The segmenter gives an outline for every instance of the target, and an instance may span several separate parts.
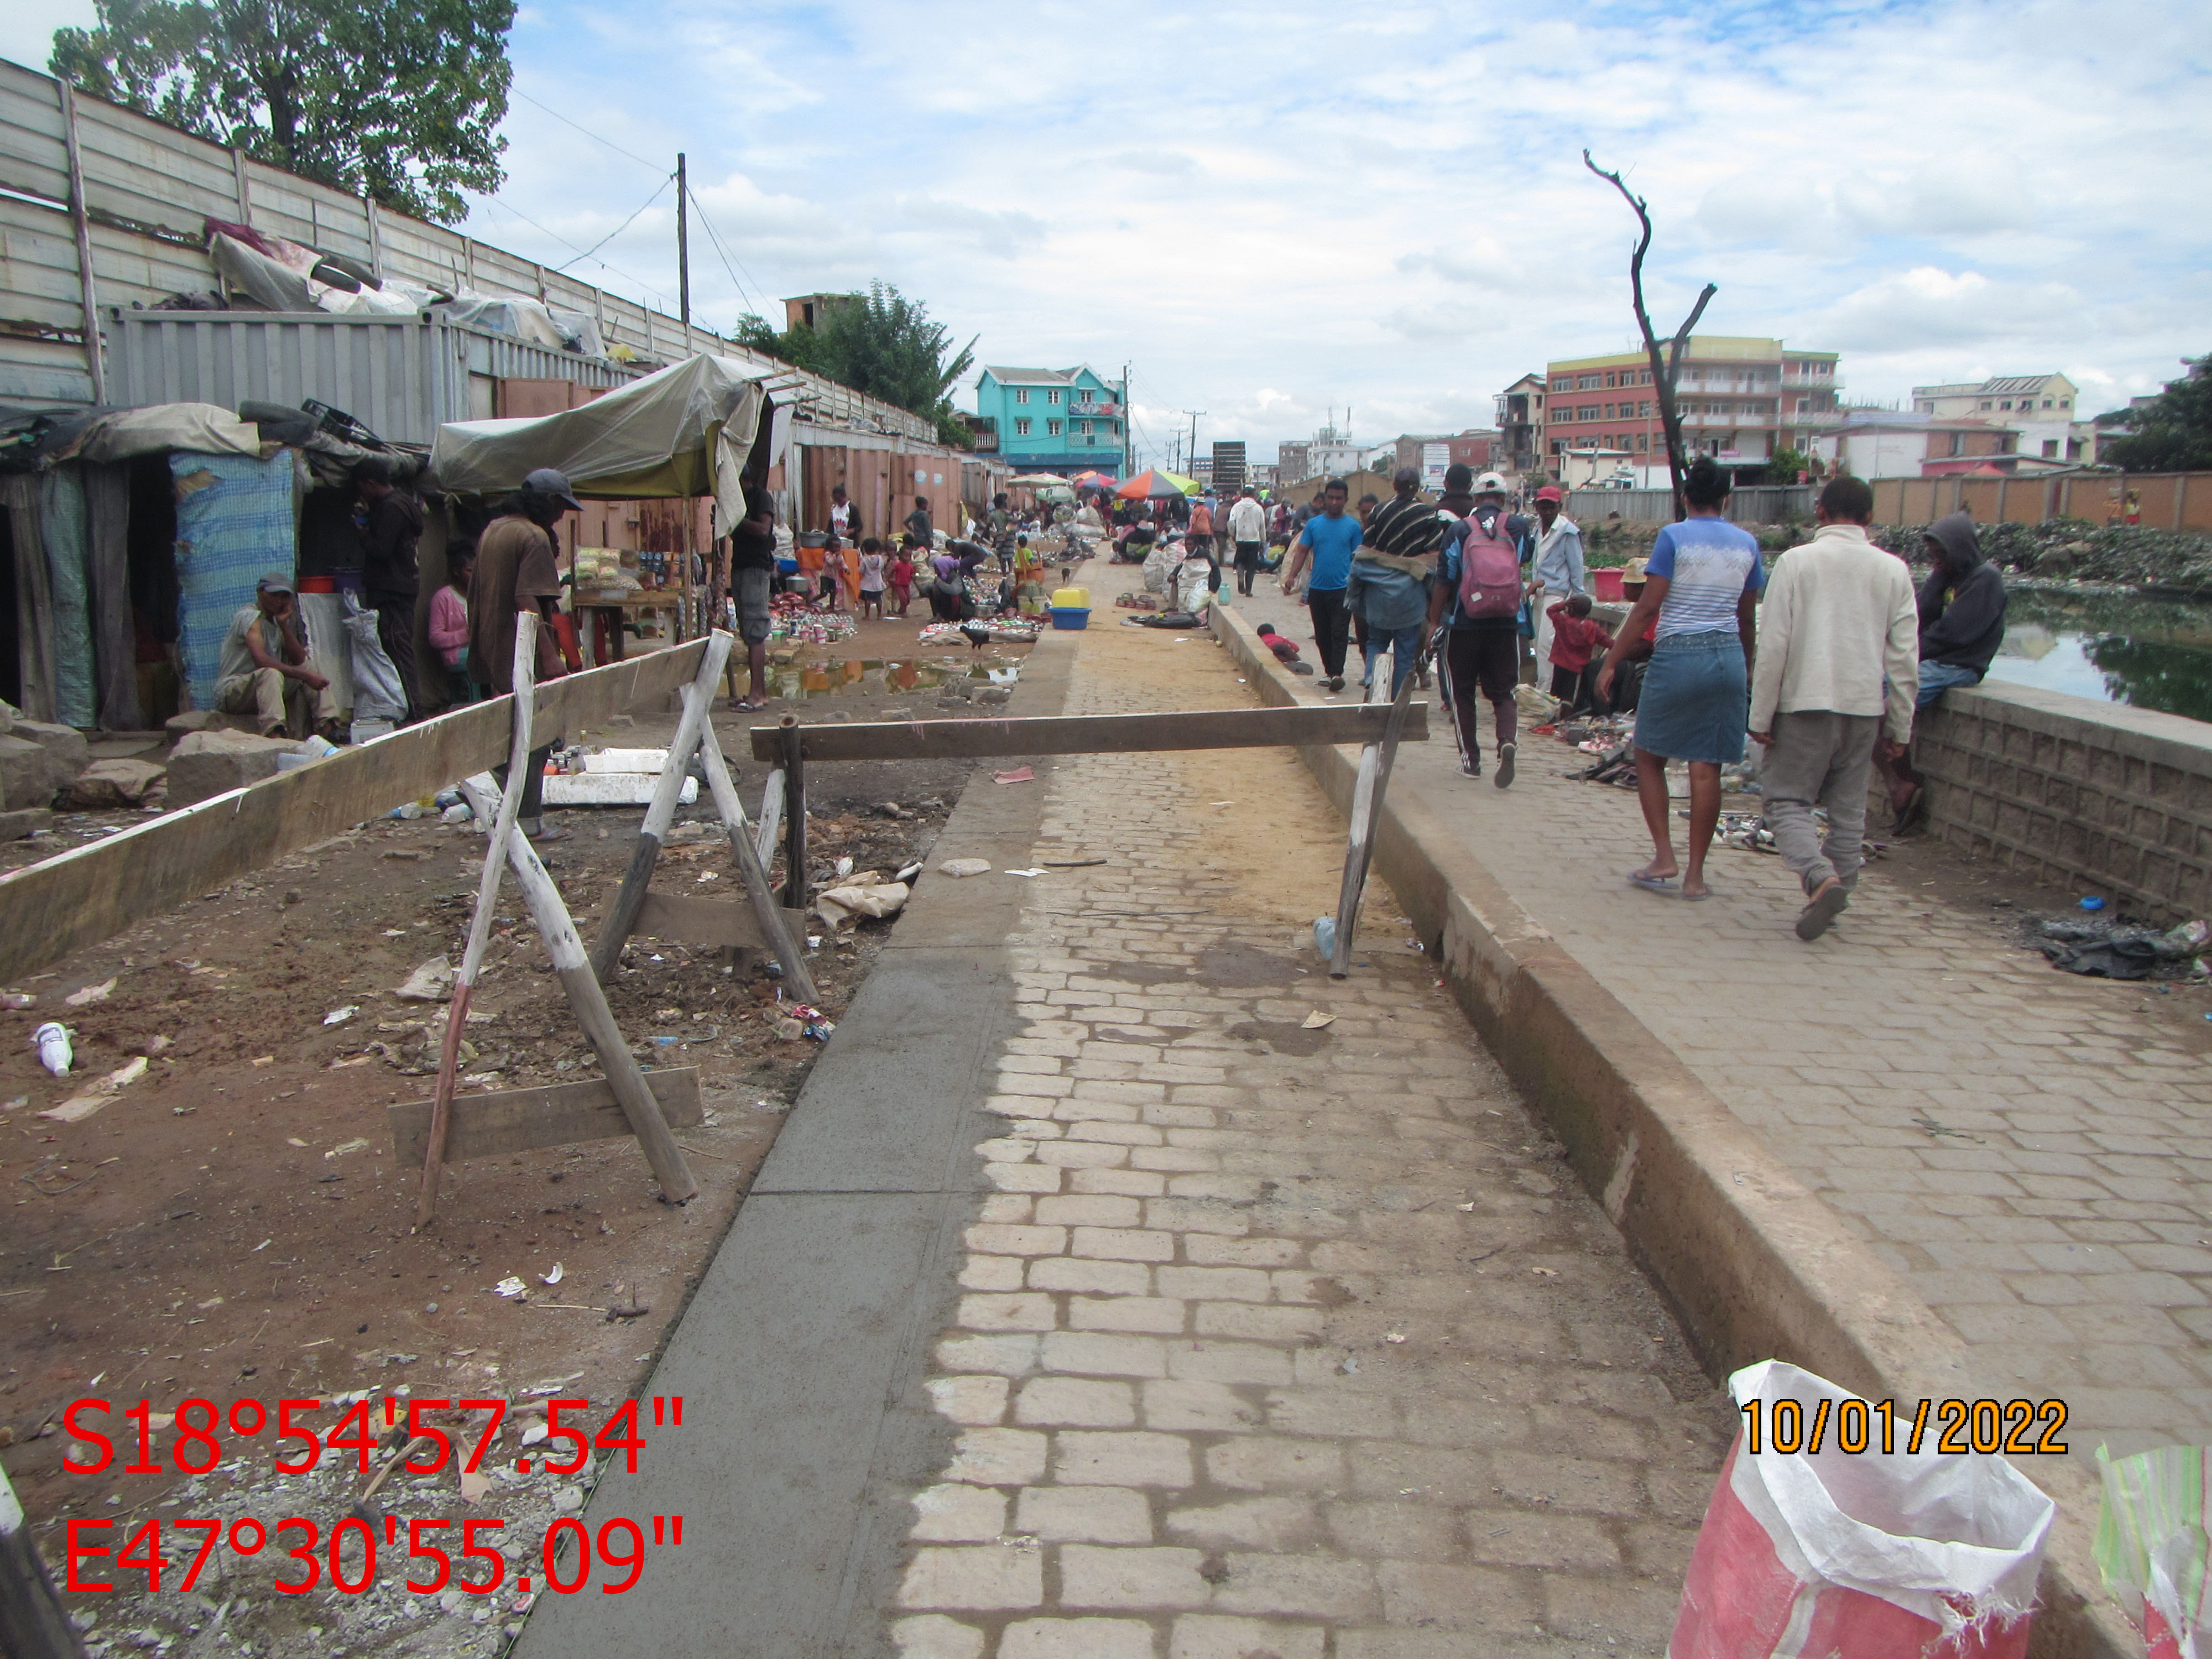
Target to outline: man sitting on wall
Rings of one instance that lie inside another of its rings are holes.
[[[340,724],[328,679],[307,665],[308,658],[290,579],[273,573],[258,580],[256,602],[236,611],[222,647],[214,703],[218,713],[255,716],[262,736],[305,738],[312,730],[334,740]]]
[[[1917,594],[1919,661],[1917,708],[1923,711],[1951,688],[1979,684],[2003,640],[2008,599],[2002,574],[1980,550],[1971,516],[1962,510],[1932,524],[1923,538],[1932,566]],[[1911,763],[1907,746],[1884,738],[1876,745],[1875,758],[1896,814],[1894,833],[1906,836],[1923,827],[1929,812],[1923,777]]]

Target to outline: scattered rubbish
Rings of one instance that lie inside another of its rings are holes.
[[[1348,1375],[1357,1375],[1359,1370],[1356,1357],[1347,1356],[1340,1364],[1338,1368],[1340,1374]]]
[[[2079,908],[2084,911],[2095,912],[2103,910],[2106,907],[2106,900],[2100,896],[2092,895],[2084,896],[2079,902]]]
[[[68,1074],[73,1062],[73,1045],[70,1030],[58,1022],[48,1022],[37,1028],[33,1038],[42,1065],[52,1075],[58,1078]]]
[[[339,1144],[325,1152],[323,1156],[327,1160],[346,1156],[369,1147],[370,1142],[367,1138],[356,1138]]]
[[[854,859],[848,855],[839,857],[835,863],[834,869],[836,876],[839,878],[849,877],[854,872],[855,866]]]
[[[526,1294],[526,1287],[522,1280],[518,1277],[510,1276],[501,1280],[494,1288],[494,1293],[504,1298],[513,1298]]]
[[[331,1011],[324,1018],[322,1023],[325,1026],[332,1026],[344,1024],[360,1012],[360,1006],[356,1005],[348,1005]]]
[[[1389,1344],[1395,1346],[1404,1344],[1407,1339],[1402,1333],[1389,1332],[1385,1334],[1384,1341]]]
[[[252,1059],[248,1063],[254,1067],[265,1067],[274,1064],[275,1057],[272,1054]]]
[[[1042,868],[1032,868],[1029,869],[1010,869],[1004,873],[1025,878],[1032,878],[1045,873]]]
[[[1040,863],[1046,868],[1079,868],[1103,866],[1108,863],[1108,860],[1102,858],[1091,858],[1087,859],[1063,860],[1043,860]]]
[[[1028,782],[1035,781],[1033,768],[1024,765],[1015,769],[994,773],[994,782],[1003,785]]]
[[[122,1089],[141,1079],[149,1069],[149,1061],[143,1056],[136,1057],[88,1089],[56,1107],[36,1114],[40,1118],[58,1122],[76,1122],[99,1112]]]
[[[393,994],[398,1000],[428,1002],[444,1001],[451,994],[454,980],[454,970],[447,956],[440,954],[420,964]]]
[[[911,893],[908,886],[901,882],[840,885],[817,896],[815,910],[834,927],[848,925],[856,917],[885,918],[900,912]]]
[[[1477,1207],[1474,1202],[1471,1201],[1456,1206],[1459,1212],[1465,1213],[1473,1213]]]
[[[2092,919],[2026,917],[2022,924],[2023,940],[2045,956],[2054,968],[2081,975],[2125,981],[2197,976],[2197,957],[2212,939],[2212,926],[2197,920],[2166,929],[2131,924],[2121,916]]]
[[[1559,1277],[1559,1270],[1542,1267],[1531,1267],[1531,1272],[1540,1276],[1550,1277]]]
[[[473,817],[472,810],[465,801],[445,808],[441,814],[441,822],[450,826],[471,823]]]
[[[1334,917],[1326,915],[1316,918],[1313,925],[1313,937],[1317,954],[1325,960],[1333,959],[1335,944],[1336,928]]]
[[[804,1036],[817,1041],[826,1041],[836,1028],[834,1023],[827,1020],[817,1020],[808,1023],[804,1028]]]
[[[266,1238],[258,1244],[252,1248],[249,1254],[258,1253],[266,1249],[273,1243],[273,1239]]]
[[[286,1137],[287,1144],[296,1148],[305,1149],[309,1144],[303,1139],[295,1137]]]
[[[560,1284],[565,1276],[564,1269],[562,1264],[556,1261],[549,1273],[540,1275],[541,1282],[550,1286]]]
[[[988,860],[976,858],[956,858],[945,860],[937,866],[939,872],[954,878],[966,878],[988,872],[992,867]]]
[[[1302,1023],[1302,1030],[1319,1030],[1332,1024],[1337,1017],[1316,1010],[1308,1014]]]
[[[523,1431],[520,1439],[520,1444],[526,1447],[540,1443],[548,1437],[550,1431],[546,1425],[540,1422],[533,1424]]]
[[[910,884],[915,877],[922,872],[923,866],[919,860],[902,867],[896,874],[893,879],[901,884]]]
[[[64,1004],[72,1007],[82,1007],[106,1001],[118,982],[117,978],[112,977],[101,984],[86,987],[64,997]]]
[[[805,1034],[805,1027],[804,1022],[795,1018],[786,1018],[777,1021],[774,1028],[775,1035],[779,1040],[788,1042],[797,1041]]]
[[[0,1009],[18,1012],[27,1010],[35,1005],[36,998],[31,994],[10,992],[0,994]]]

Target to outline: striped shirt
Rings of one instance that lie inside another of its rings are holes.
[[[1705,631],[1738,632],[1736,609],[1740,596],[1747,592],[1756,593],[1764,588],[1767,579],[1756,539],[1740,527],[1720,518],[1694,518],[1666,526],[1659,532],[1646,568],[1649,575],[1666,578],[1670,584],[1656,619],[1656,638]]]
[[[1371,514],[1362,539],[1365,546],[1402,556],[1419,556],[1436,550],[1442,539],[1447,520],[1433,503],[1425,502],[1414,495],[1397,496]]]

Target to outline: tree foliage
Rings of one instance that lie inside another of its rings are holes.
[[[465,216],[463,189],[489,191],[503,182],[498,124],[506,113],[511,76],[504,41],[515,12],[514,0],[97,0],[97,27],[57,30],[49,67],[100,96],[275,165],[422,218],[452,224]]]
[[[954,353],[948,329],[930,318],[925,304],[905,298],[895,286],[877,282],[867,295],[853,295],[830,307],[818,326],[794,325],[778,334],[763,318],[749,314],[738,322],[737,342],[933,421],[940,441],[951,447],[968,447],[970,434],[953,412],[949,392],[974,364],[973,343]]]
[[[1766,471],[1770,483],[1780,485],[1795,485],[1802,473],[1810,477],[1818,477],[1819,464],[1810,456],[1792,447],[1784,447],[1776,451],[1766,464]]]
[[[2185,377],[2167,384],[2161,394],[2142,407],[2130,407],[2097,416],[2097,425],[2124,433],[2100,445],[2099,459],[2130,471],[2176,471],[2212,469],[2212,355],[2190,362]]]

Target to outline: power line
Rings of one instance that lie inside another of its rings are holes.
[[[675,179],[672,173],[665,178],[658,189],[618,226],[590,248],[577,255],[578,259],[590,258],[625,230],[646,210],[654,204]],[[577,262],[573,259],[555,269],[565,270],[567,264]]]
[[[528,94],[517,88],[514,94],[629,159],[657,170],[659,164],[639,156],[565,115]]]
[[[562,246],[575,250],[575,245],[520,210],[504,198],[494,193],[487,198]],[[654,285],[644,279],[602,260],[594,259],[602,269],[635,284],[644,292],[653,296],[656,304],[665,309],[665,298]],[[585,257],[582,250],[576,250],[580,258]]]
[[[748,294],[744,281],[738,279],[738,271],[744,270],[746,277],[751,280],[753,289],[764,297],[766,290],[735,256],[730,252],[706,213],[696,192],[687,188],[687,195],[698,215],[741,298],[757,314],[763,314],[764,298],[756,299]],[[736,268],[731,269],[734,260]]]

